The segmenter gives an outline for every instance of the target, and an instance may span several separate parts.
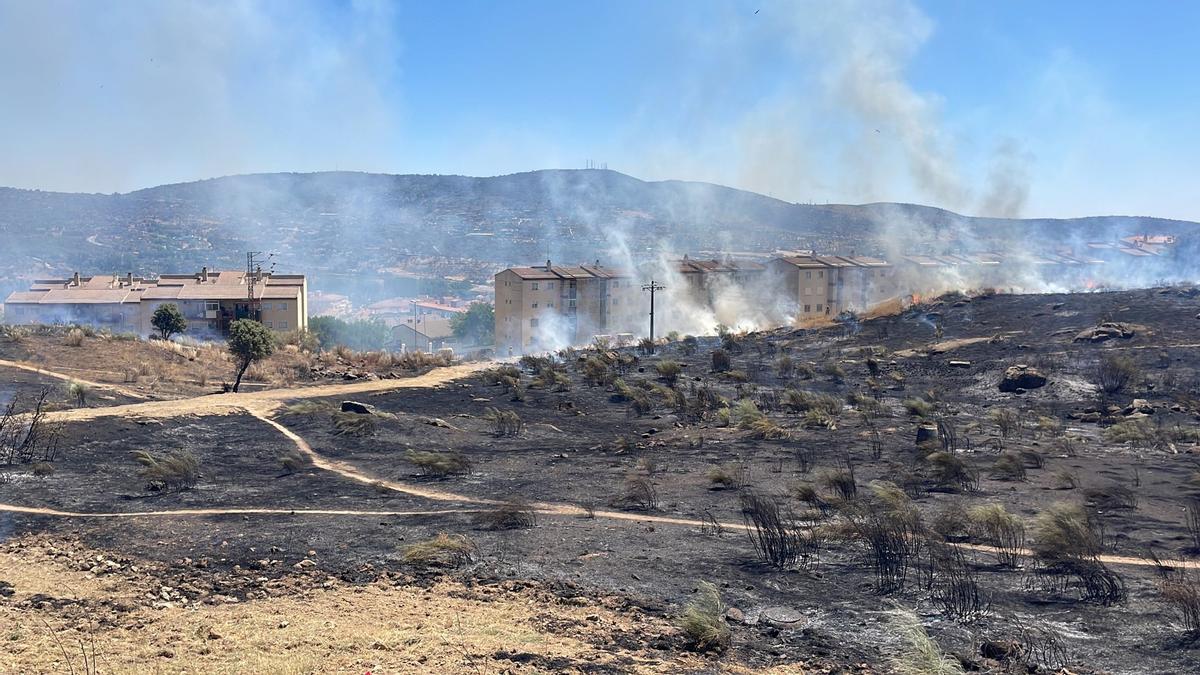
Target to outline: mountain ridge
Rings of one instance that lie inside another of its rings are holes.
[[[649,181],[605,169],[543,169],[491,177],[436,174],[396,174],[350,171],[239,174],[142,188],[122,194],[72,193],[0,187],[0,237],[9,244],[0,254],[0,280],[81,270],[155,272],[189,270],[203,265],[240,267],[246,250],[277,251],[283,268],[324,276],[374,275],[386,269],[483,279],[498,267],[552,258],[570,262],[602,257],[618,263],[655,256],[662,250],[700,254],[809,248],[828,253],[886,254],[1008,248],[1014,246],[1060,247],[1143,232],[1182,235],[1196,232],[1200,223],[1142,216],[1008,219],[964,215],[937,207],[909,203],[825,204],[795,203],[737,188],[699,181]]]

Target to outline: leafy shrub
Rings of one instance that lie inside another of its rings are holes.
[[[1084,496],[1090,505],[1104,510],[1125,509],[1136,509],[1138,502],[1137,494],[1130,488],[1120,484],[1114,483],[1100,487],[1088,488],[1084,490]]]
[[[506,530],[532,528],[536,523],[536,511],[528,501],[519,497],[511,497],[476,515],[475,521],[478,526],[492,530]]]
[[[405,460],[417,466],[421,471],[422,475],[436,477],[443,477],[449,475],[469,473],[471,469],[470,462],[461,452],[443,452],[408,450],[404,456]]]
[[[1194,572],[1181,570],[1170,574],[1159,581],[1159,592],[1164,602],[1175,610],[1182,621],[1185,631],[1195,636],[1200,636],[1200,577]]]
[[[898,652],[891,659],[892,670],[898,675],[961,675],[965,672],[958,660],[944,653],[940,648],[928,635],[915,614],[907,610],[897,609],[890,612],[890,624],[893,630],[901,639],[901,645]]]
[[[866,543],[876,575],[876,589],[882,593],[889,593],[903,588],[908,572],[918,553],[923,530],[919,513],[908,496],[896,484],[885,481],[874,481],[870,484],[871,492],[870,497],[850,503],[843,511],[852,529],[859,539]]]
[[[518,413],[512,410],[501,410],[495,407],[488,407],[484,417],[492,423],[494,433],[498,436],[515,436],[519,434],[523,428],[524,424]]]
[[[1102,541],[1083,507],[1078,505],[1057,501],[1035,518],[1033,525],[1033,534],[1034,538],[1033,551],[1038,558],[1046,562],[1095,557],[1101,553]]]
[[[83,343],[85,335],[81,329],[77,328],[70,328],[67,332],[64,338],[64,345],[74,347],[80,347]]]
[[[729,646],[731,639],[731,632],[723,617],[724,607],[716,586],[703,580],[699,585],[696,596],[687,606],[681,619],[679,625],[689,643],[690,648],[698,652],[721,651]]]
[[[299,472],[312,466],[311,458],[306,454],[295,448],[294,447],[279,457],[280,462],[284,470],[289,473]]]
[[[1107,394],[1114,394],[1122,392],[1133,382],[1141,377],[1141,370],[1134,360],[1128,356],[1117,354],[1105,354],[1100,358],[1093,376],[1093,381],[1100,390]]]
[[[793,359],[790,356],[784,355],[778,358],[775,363],[776,372],[781,379],[790,379],[795,372],[795,364]]]
[[[432,568],[436,567],[449,568],[458,567],[472,560],[477,550],[475,544],[465,536],[440,533],[433,538],[405,546],[400,557],[405,564],[420,568]]]
[[[836,417],[842,410],[843,406],[841,400],[834,396],[827,394],[821,394],[803,390],[789,389],[784,392],[782,403],[784,407],[793,412],[807,412],[813,410],[819,411],[830,417]]]
[[[929,529],[947,541],[959,538],[969,533],[971,522],[967,511],[959,502],[952,502],[943,505],[933,512],[929,524]]]
[[[924,460],[934,484],[942,488],[973,489],[978,485],[979,476],[977,471],[967,463],[965,459],[957,453],[939,451],[930,454]]]
[[[86,406],[86,400],[91,388],[84,382],[76,380],[71,380],[67,385],[67,394],[70,399],[74,401],[77,406],[81,407]]]
[[[145,451],[135,451],[134,458],[143,468],[139,472],[139,476],[147,480],[148,489],[159,491],[190,489],[199,481],[199,462],[195,455],[186,449],[163,455],[155,455]]]
[[[43,478],[51,476],[55,473],[55,469],[52,463],[46,462],[37,462],[31,465],[31,472],[34,477]]]
[[[1127,444],[1137,447],[1148,447],[1154,443],[1156,435],[1155,430],[1149,422],[1144,419],[1129,419],[1114,424],[1105,430],[1105,438],[1110,442],[1120,444]]]
[[[825,365],[824,370],[825,375],[829,377],[832,381],[840,383],[845,380],[846,373],[843,367],[839,364],[835,362],[830,362]]]
[[[728,352],[722,349],[718,349],[713,351],[711,355],[712,367],[712,371],[717,373],[730,371],[732,367],[732,363]]]
[[[1016,568],[1025,540],[1025,529],[1023,521],[1015,515],[1010,513],[1001,504],[987,504],[972,507],[966,512],[970,531],[975,538],[994,548],[1001,566]]]
[[[857,484],[853,470],[843,468],[824,470],[817,475],[817,482],[827,490],[835,495],[843,501],[851,501],[857,497]]]
[[[668,384],[673,386],[682,372],[682,367],[678,362],[671,360],[665,360],[655,364],[655,369],[659,377],[666,381]]]
[[[706,472],[706,477],[714,489],[739,489],[747,485],[748,469],[745,464],[737,463],[732,463],[719,467],[715,467]]]
[[[614,499],[612,503],[614,506],[644,511],[652,511],[658,507],[658,498],[656,490],[651,482],[645,477],[631,475],[626,477],[620,492]]]
[[[996,480],[1009,481],[1023,481],[1026,477],[1026,467],[1024,462],[1019,455],[1012,453],[1003,453],[996,458],[990,470],[990,477]]]
[[[928,417],[933,411],[935,405],[922,399],[911,398],[903,400],[902,404],[908,414],[919,417]]]
[[[343,412],[339,410],[332,413],[332,417],[334,429],[334,435],[340,436],[345,435],[349,436],[362,437],[373,435],[376,430],[376,419],[374,414],[363,414],[351,412]]]
[[[1020,416],[1018,412],[1010,408],[1000,408],[992,411],[989,415],[990,419],[996,426],[1000,434],[1002,439],[1008,439],[1020,428]]]

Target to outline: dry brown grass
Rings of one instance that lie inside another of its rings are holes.
[[[529,652],[550,659],[563,659],[614,670],[644,672],[691,672],[705,663],[697,657],[613,647],[612,634],[658,635],[675,631],[665,620],[642,613],[621,613],[598,601],[583,607],[562,603],[548,592],[505,586],[469,588],[451,581],[441,581],[428,588],[381,583],[352,587],[335,581],[330,588],[318,588],[320,579],[281,597],[235,603],[148,606],[147,591],[159,588],[155,579],[129,580],[116,575],[92,576],[44,554],[36,547],[0,550],[0,567],[17,594],[0,605],[0,621],[5,647],[0,653],[0,672],[70,672],[58,644],[43,622],[55,628],[80,673],[77,640],[94,644],[102,672],[277,673],[374,672],[489,672],[508,663],[492,659],[496,651]],[[19,608],[20,602],[38,593],[91,603],[114,602],[132,607],[127,613],[105,609],[80,621],[76,603],[60,608]]]

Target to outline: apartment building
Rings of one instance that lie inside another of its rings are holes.
[[[590,343],[595,336],[634,331],[642,317],[640,285],[632,273],[599,265],[557,266],[548,260],[544,266],[510,268],[495,274],[495,337],[497,355],[519,354]]]
[[[777,258],[768,263],[768,269],[774,279],[778,279],[785,297],[794,303],[796,320],[814,319],[827,316],[835,316],[846,310],[861,310],[887,297],[896,293],[895,270],[888,262],[879,259],[860,256],[830,256],[803,255]]]
[[[766,271],[767,266],[753,261],[721,260],[702,260],[692,259],[685,255],[682,259],[673,262],[672,266],[682,282],[685,295],[691,301],[700,304],[712,305],[717,295],[728,289],[745,288],[759,283]]]
[[[84,277],[77,272],[70,279],[36,280],[27,291],[14,292],[5,299],[5,322],[12,324],[84,324],[115,331],[149,335],[154,333],[151,321],[154,311],[163,304],[176,304],[188,321],[188,334],[200,337],[224,335],[232,321],[243,318],[254,318],[273,330],[284,331],[308,328],[307,283],[305,276],[239,271],[210,271],[204,267],[199,273],[187,275],[163,275],[157,278],[111,275]]]

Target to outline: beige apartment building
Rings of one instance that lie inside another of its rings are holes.
[[[198,337],[215,337],[226,333],[232,321],[243,318],[257,318],[267,327],[280,332],[308,327],[307,284],[305,276],[239,271],[211,272],[204,267],[199,273],[188,275],[163,275],[156,279],[111,275],[84,277],[77,272],[68,280],[36,280],[27,291],[14,292],[5,299],[5,322],[11,324],[80,324],[146,336],[154,332],[151,321],[154,311],[163,304],[175,304],[188,321],[187,334]]]
[[[780,280],[785,297],[794,302],[797,321],[835,316],[846,310],[859,311],[879,301],[896,294],[895,271],[891,265],[881,259],[859,256],[827,256],[805,255],[773,259],[767,266],[774,278]]]
[[[697,260],[685,256],[681,259],[673,262],[673,266],[683,283],[686,297],[693,302],[703,304],[712,305],[717,295],[727,290],[751,287],[760,282],[767,269],[765,265],[753,261],[723,260]]]
[[[600,265],[556,266],[548,260],[545,266],[510,268],[495,274],[495,329],[496,351],[497,355],[520,354],[589,343],[598,335],[611,335],[635,331],[643,317],[640,285],[634,275],[628,272]]]

